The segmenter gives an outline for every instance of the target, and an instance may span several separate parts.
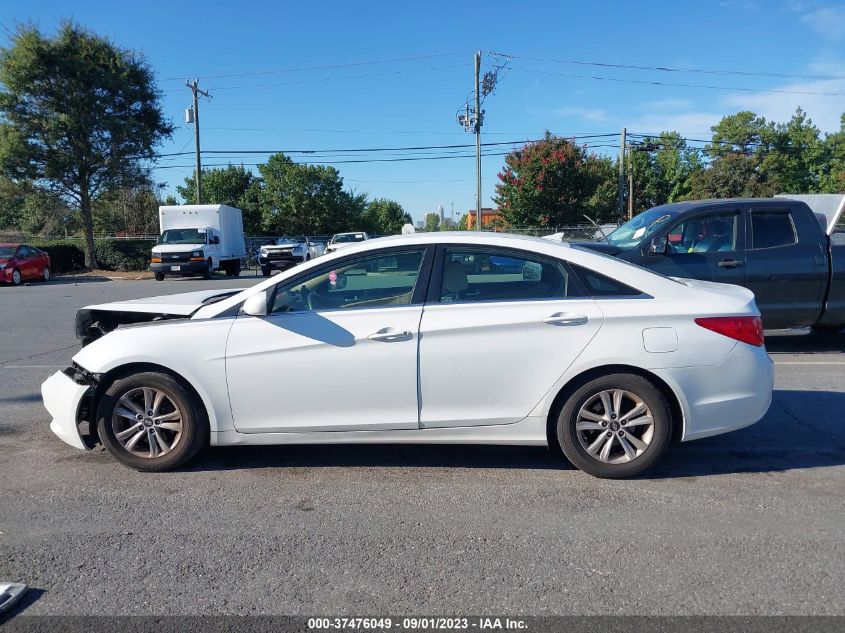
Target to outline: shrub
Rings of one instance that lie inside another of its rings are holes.
[[[137,271],[146,270],[149,266],[151,250],[155,243],[148,240],[103,240],[96,243],[96,256],[100,268],[105,270],[120,271]]]
[[[84,268],[85,258],[81,242],[68,240],[69,241],[62,241],[39,243],[31,243],[31,245],[48,253],[51,261],[51,268],[53,273],[65,273]]]
[[[155,242],[147,240],[97,240],[96,245],[96,255],[100,269],[115,271],[141,271],[148,269],[151,250]],[[48,253],[51,259],[51,267],[54,273],[64,273],[84,269],[85,258],[82,242],[74,240],[43,242],[44,243],[33,242],[32,245]]]

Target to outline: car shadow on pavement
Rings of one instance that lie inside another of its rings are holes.
[[[26,591],[14,605],[8,610],[0,614],[0,626],[1,626],[13,619],[16,616],[23,613],[26,609],[37,601],[45,592],[45,590],[32,587],[28,587]]]
[[[776,390],[771,408],[763,420],[750,427],[731,433],[672,446],[665,457],[654,469],[642,476],[647,479],[783,471],[845,465],[845,418],[838,414],[845,409],[845,393],[824,391],[800,391]],[[538,447],[457,445],[303,445],[299,446],[225,447],[209,449],[186,470],[241,470],[267,468],[373,468],[378,467],[419,468],[571,470],[572,466],[555,452]]]
[[[775,390],[771,407],[765,417],[756,424],[735,432],[673,446],[660,464],[646,476],[653,478],[663,478],[761,472],[773,472],[845,465],[845,416],[840,412],[845,411],[845,392]]]

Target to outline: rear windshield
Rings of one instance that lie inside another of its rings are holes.
[[[335,235],[332,241],[333,243],[348,242],[357,242],[364,241],[364,233],[357,233],[355,234],[345,234]]]

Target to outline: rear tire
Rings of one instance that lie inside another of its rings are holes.
[[[179,467],[196,455],[208,443],[209,427],[205,412],[194,396],[172,376],[157,372],[143,372],[118,379],[108,387],[100,400],[97,411],[97,428],[100,437],[108,451],[121,463],[136,470],[148,472],[161,472]]]
[[[236,277],[239,277],[241,273],[241,261],[239,260],[235,260],[232,266],[233,270],[232,275]]]
[[[271,269],[267,268],[262,268],[262,275],[265,277],[269,277],[271,274]]]
[[[609,374],[589,381],[574,392],[564,404],[558,415],[556,435],[562,451],[570,462],[584,472],[599,478],[626,478],[642,473],[660,460],[670,444],[672,433],[672,420],[670,408],[663,394],[648,380],[636,374]]]
[[[45,267],[42,272],[42,281],[46,282],[50,281],[51,277],[51,272],[49,267],[45,266]]]
[[[165,279],[165,275],[164,273],[156,272],[154,275],[155,280],[158,281],[162,281]]]

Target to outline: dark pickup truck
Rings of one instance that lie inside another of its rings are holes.
[[[584,242],[579,245],[638,264],[665,275],[741,285],[753,290],[766,328],[773,329],[811,326],[817,330],[837,331],[845,326],[845,196],[832,194],[761,199],[722,199],[673,203],[646,210],[621,226],[600,242]]]

